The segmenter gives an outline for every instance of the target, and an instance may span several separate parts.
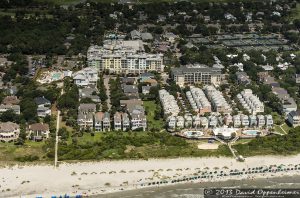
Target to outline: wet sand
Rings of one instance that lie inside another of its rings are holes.
[[[178,197],[183,198],[203,198],[203,190],[206,188],[300,188],[300,174],[295,176],[288,176],[268,178],[263,178],[251,180],[232,180],[217,182],[190,183],[173,185],[172,186],[156,187],[151,187],[137,190],[133,190],[121,192],[113,193],[104,195],[90,196],[93,198],[120,198],[118,197],[127,198],[135,197],[150,198],[174,198]]]

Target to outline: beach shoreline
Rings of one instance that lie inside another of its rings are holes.
[[[186,183],[192,183],[219,182],[233,180],[247,180],[270,177],[271,178],[276,177],[300,175],[300,154],[292,156],[259,156],[246,158],[245,162],[239,162],[232,158],[219,157],[193,158],[150,159],[146,160],[105,161],[91,162],[63,163],[56,169],[50,165],[17,165],[0,168],[0,192],[6,197],[19,197],[22,195],[28,195],[25,197],[31,197],[41,195],[48,197],[52,195],[86,195],[90,196],[94,195],[110,193],[161,186],[168,186]],[[279,166],[283,166],[282,170],[278,171]],[[263,170],[267,170],[267,172],[258,172]],[[254,173],[245,174],[249,171]]]

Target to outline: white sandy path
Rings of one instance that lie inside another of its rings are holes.
[[[247,158],[245,162],[238,162],[234,159],[230,158],[189,158],[161,159],[122,161],[80,162],[82,163],[66,163],[60,164],[59,168],[54,169],[53,166],[45,165],[26,166],[22,167],[18,166],[4,168],[0,169],[0,197],[18,197],[21,195],[50,195],[54,194],[59,195],[66,193],[73,195],[81,193],[94,194],[109,192],[116,191],[121,188],[130,189],[137,188],[132,184],[145,183],[152,181],[145,178],[152,178],[154,173],[153,170],[163,176],[172,178],[175,174],[181,174],[181,176],[194,174],[198,168],[203,169],[209,166],[211,171],[215,167],[222,169],[225,165],[230,169],[238,169],[262,166],[276,164],[278,165],[283,164],[287,165],[292,164],[300,164],[300,155],[286,157],[280,156],[255,157]],[[124,182],[128,182],[129,186],[119,186]],[[108,188],[106,184],[108,182],[111,186]],[[120,173],[123,169],[127,173]],[[137,172],[140,170],[144,170],[144,172]],[[102,172],[107,172],[104,174],[99,174]],[[176,170],[177,169],[182,169],[182,171]],[[112,171],[116,172],[109,174]],[[75,171],[76,175],[72,174]],[[169,171],[167,169],[173,169]]]

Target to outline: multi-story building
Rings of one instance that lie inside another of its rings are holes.
[[[178,129],[183,128],[184,128],[185,124],[185,119],[181,116],[177,116],[177,120],[176,123],[177,128],[180,128]]]
[[[218,68],[209,67],[205,65],[189,65],[185,66],[182,66],[178,68],[172,68],[171,72],[171,76],[172,78],[176,83],[178,85],[182,87],[186,84],[209,84],[220,85],[224,78],[224,75],[222,74],[220,69]]]
[[[7,142],[16,140],[19,136],[20,132],[20,128],[18,124],[11,122],[2,122],[4,123],[0,123],[0,141],[2,141]]]
[[[274,123],[273,119],[271,115],[267,115],[266,114],[265,119],[266,128],[272,128],[273,127],[273,123]]]
[[[122,113],[118,112],[116,112],[114,116],[114,130],[122,130]]]
[[[72,75],[73,77],[74,83],[79,86],[84,86],[95,85],[97,84],[98,76],[98,72],[95,68],[91,67],[88,67],[76,72]]]
[[[193,110],[201,115],[202,115],[205,113],[210,113],[211,111],[211,105],[207,98],[206,97],[203,91],[199,88],[192,87],[191,86],[190,91],[186,92],[186,95],[190,103]]]
[[[288,122],[294,127],[300,126],[300,111],[292,111],[288,114],[287,118]]]
[[[264,112],[264,105],[259,99],[256,95],[253,94],[251,89],[244,89],[241,93],[237,95],[237,97],[239,101],[243,107],[245,109],[250,113],[256,115],[256,113],[263,112]]]
[[[248,127],[250,122],[249,121],[249,116],[247,115],[241,114],[241,125],[244,127]]]
[[[110,120],[110,114],[107,112],[105,112],[103,118],[102,123],[103,131],[110,131],[111,127]]]
[[[162,72],[164,68],[163,61],[163,54],[151,54],[145,53],[142,41],[138,40],[132,41],[117,40],[111,41],[104,41],[104,46],[92,46],[88,49],[87,56],[88,65],[96,68],[102,71],[108,71],[111,73],[139,73],[137,74],[143,73],[147,71],[155,71]]]
[[[165,115],[170,115],[177,116],[180,111],[179,107],[176,100],[174,96],[169,94],[166,90],[163,89],[159,91],[159,95],[160,99],[164,112]]]
[[[103,112],[97,112],[95,115],[94,125],[95,131],[102,131],[102,125],[104,114]]]
[[[232,109],[225,99],[222,93],[213,86],[209,85],[206,85],[204,89],[207,97],[211,102],[213,111],[218,112],[226,113],[230,113],[232,110]]]
[[[170,130],[174,130],[176,127],[176,121],[177,121],[175,116],[170,116],[168,119],[168,127]]]
[[[130,129],[130,120],[127,113],[122,113],[122,127],[123,131],[125,131],[129,129]]]
[[[5,112],[9,110],[13,110],[15,114],[18,114],[19,116],[20,112],[20,106],[18,105],[12,105],[8,104],[8,105],[1,104],[0,107],[0,113],[1,113]]]
[[[201,117],[200,119],[199,115],[195,116],[193,116],[193,126],[194,128],[198,128],[201,127]]]
[[[144,132],[145,131],[147,127],[147,122],[144,110],[145,109],[141,106],[136,106],[132,111],[131,113],[130,111],[131,119],[131,126],[132,130],[135,130],[141,128],[142,128]]]
[[[262,115],[257,115],[257,126],[260,128],[264,126],[265,126],[265,117]]]
[[[234,127],[239,128],[241,125],[241,119],[240,115],[234,115],[233,118],[233,123]]]
[[[36,123],[28,126],[30,127],[28,128],[29,132],[29,137],[33,137],[31,138],[35,141],[41,141],[41,140],[49,138],[50,131],[49,129],[49,125],[44,123]]]
[[[254,115],[250,115],[249,118],[249,126],[252,127],[252,128],[257,126],[257,117]]]

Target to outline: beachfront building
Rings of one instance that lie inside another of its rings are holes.
[[[257,115],[257,125],[260,129],[261,128],[265,126],[265,117],[262,115]]]
[[[239,101],[243,107],[245,109],[250,113],[256,115],[257,113],[264,112],[264,105],[259,99],[256,95],[253,94],[251,89],[244,89],[241,93],[237,95],[237,97]]]
[[[209,127],[214,128],[218,126],[218,118],[215,116],[209,116],[208,120],[209,118]]]
[[[50,132],[49,127],[49,125],[44,123],[34,123],[36,124],[29,125],[28,129],[29,133],[30,140],[31,139],[35,141],[40,141],[44,139],[48,139],[49,137]]]
[[[123,113],[122,116],[122,130],[125,131],[129,130],[130,128],[130,120],[127,113]]]
[[[89,129],[89,130],[93,129],[94,125],[94,115],[96,112],[96,104],[90,103],[82,103],[84,104],[80,104],[78,108],[78,113],[77,122],[81,130],[82,129]]]
[[[122,130],[122,113],[120,112],[116,112],[114,115],[114,130]]]
[[[193,120],[192,115],[186,114],[184,115],[185,123],[185,127],[187,128],[191,128],[192,126],[192,124]]]
[[[240,128],[241,126],[241,119],[240,115],[234,115],[233,118],[233,126],[236,128]]]
[[[102,125],[103,131],[110,131],[111,127],[110,114],[111,113],[105,112],[103,116]]]
[[[200,117],[201,125],[203,128],[207,129],[208,127],[209,122],[208,118],[204,117]]]
[[[102,112],[97,112],[96,114],[95,112],[94,123],[94,127],[95,131],[102,131],[102,120],[103,122],[104,113]]]
[[[120,73],[131,74],[129,73],[138,74],[143,73],[149,71],[155,71],[162,72],[164,68],[163,61],[163,54],[153,54],[145,53],[144,50],[143,42],[140,40],[127,41],[123,40],[105,40],[103,46],[92,46],[88,49],[87,56],[87,62],[89,66],[101,71],[108,71],[111,73]]]
[[[177,116],[180,111],[179,107],[176,100],[175,101],[175,97],[167,92],[165,89],[161,89],[163,90],[159,90],[159,96],[161,103],[162,106],[164,111],[164,115],[168,115]]]
[[[274,123],[273,119],[271,115],[265,115],[265,122],[266,128],[272,128]]]
[[[224,124],[228,126],[232,124],[233,124],[233,117],[229,114],[228,114],[224,116]]]
[[[232,109],[225,99],[222,93],[213,86],[212,85],[208,85],[204,87],[205,92],[207,97],[211,102],[213,111],[223,113],[229,113],[233,110]]]
[[[0,141],[5,142],[15,141],[19,136],[20,132],[20,128],[18,124],[11,122],[2,122],[4,123],[0,123]]]
[[[175,116],[170,116],[168,119],[168,129],[171,130],[175,130],[176,128],[176,121],[177,121]]]
[[[293,111],[289,113],[287,117],[287,121],[294,127],[300,126],[300,111]]]
[[[214,135],[223,139],[230,139],[235,136],[233,135],[236,134],[237,130],[238,129],[232,128],[228,128],[227,126],[223,126],[223,127],[213,129],[213,133]]]
[[[171,71],[171,77],[174,82],[181,87],[182,87],[187,84],[189,85],[198,84],[209,84],[220,85],[223,79],[224,79],[224,75],[221,73],[221,69],[217,68],[209,67],[205,65],[201,65],[197,64],[198,65],[188,65],[182,66],[178,68],[172,68]]]
[[[201,119],[199,115],[195,115],[197,116],[193,116],[193,126],[194,128],[198,128],[201,127]]]
[[[249,127],[253,128],[257,126],[257,117],[254,115],[250,115],[249,118]]]
[[[198,88],[191,86],[189,91],[186,92],[187,99],[188,99],[190,104],[192,108],[195,112],[201,114],[199,115],[203,115],[206,113],[210,113],[211,111],[211,105],[207,98],[206,97],[203,91],[199,88]]]
[[[247,115],[241,114],[241,125],[244,127],[248,127],[249,125],[249,116]]]
[[[178,129],[184,128],[185,124],[185,119],[181,116],[177,116],[177,119],[176,124],[177,128],[180,128]]]
[[[88,67],[76,72],[72,75],[73,77],[74,83],[78,86],[87,86],[94,85],[94,87],[97,83],[98,77],[98,73],[97,69],[96,69],[92,67]]]

